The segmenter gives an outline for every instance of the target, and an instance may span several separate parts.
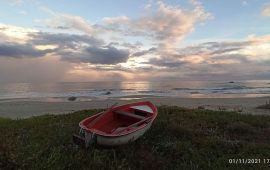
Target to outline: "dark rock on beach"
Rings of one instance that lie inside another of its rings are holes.
[[[67,98],[69,99],[67,100],[72,101],[74,101],[78,98],[76,97],[72,96]]]

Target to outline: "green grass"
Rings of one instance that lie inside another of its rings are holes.
[[[260,109],[270,109],[270,104],[266,103],[266,104],[261,105],[256,108]]]
[[[102,169],[106,170],[111,169],[170,169],[266,169],[270,169],[270,164],[228,164],[230,158],[258,158],[263,159],[270,158],[270,117],[261,115],[260,116],[248,115],[226,112],[218,112],[203,110],[191,110],[178,107],[168,106],[162,106],[158,108],[159,114],[152,127],[143,137],[131,144],[115,148],[107,149],[99,147],[95,147],[89,150],[85,150],[78,147],[73,144],[71,134],[79,131],[78,122],[82,119],[99,111],[95,110],[81,111],[70,114],[62,115],[47,115],[35,117],[27,119],[15,120],[0,118],[0,170],[19,169],[25,170],[38,169]]]

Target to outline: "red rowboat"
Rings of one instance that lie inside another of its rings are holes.
[[[95,143],[99,145],[110,146],[114,146],[126,144],[131,142],[137,139],[141,136],[151,127],[152,123],[156,117],[158,112],[156,107],[149,101],[141,102],[134,103],[118,106],[114,106],[109,109],[105,111],[92,116],[86,118],[79,123],[80,129],[80,136],[76,135],[73,135],[73,139],[75,143],[82,145],[87,148],[92,144]]]

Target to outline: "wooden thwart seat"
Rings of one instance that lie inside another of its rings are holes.
[[[141,120],[145,119],[146,117],[134,114],[120,110],[114,110],[116,111],[112,111],[118,114],[123,115],[129,117],[131,117]]]
[[[145,118],[137,122],[126,127],[120,127],[113,131],[111,134],[118,134],[123,132],[131,128],[142,124],[143,123],[144,123],[150,120],[152,117],[145,117]]]

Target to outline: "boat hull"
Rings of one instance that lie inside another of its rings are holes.
[[[151,127],[153,122],[157,115],[157,109],[152,103],[148,102],[140,102],[136,103],[132,103],[125,105],[113,107],[108,110],[86,118],[79,123],[80,129],[80,136],[73,135],[75,144],[78,140],[80,144],[82,143],[84,147],[88,148],[90,146],[94,143],[98,145],[107,146],[116,146],[128,144],[136,140],[144,134]]]
[[[96,135],[96,144],[104,146],[116,146],[128,144],[136,140],[143,135],[148,130],[149,130],[152,124],[152,122],[148,124],[147,125],[147,126],[132,133],[126,135],[118,136],[104,136],[97,134]],[[92,140],[87,138],[92,138],[93,133],[89,132],[85,132],[86,141],[87,140]]]

